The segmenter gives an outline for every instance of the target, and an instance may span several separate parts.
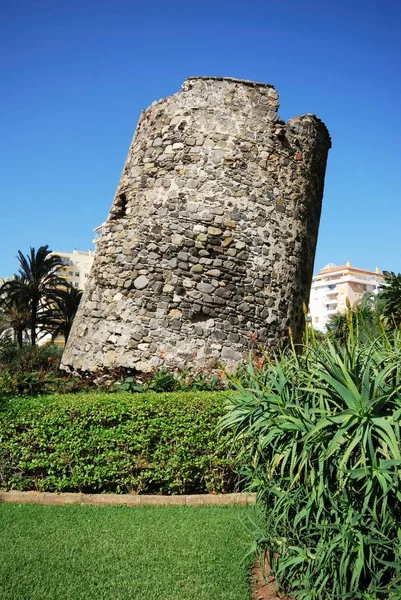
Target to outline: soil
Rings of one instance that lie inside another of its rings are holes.
[[[273,577],[264,578],[260,564],[257,562],[252,570],[252,596],[253,600],[293,600],[289,597],[281,594],[276,591],[276,583]],[[269,570],[269,566],[266,562],[265,567],[267,573]]]

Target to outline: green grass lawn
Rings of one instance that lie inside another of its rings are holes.
[[[2,504],[0,508],[0,600],[249,600],[249,561],[243,561],[249,542],[246,526],[246,515],[250,508],[235,506],[209,507],[126,507],[43,506]]]

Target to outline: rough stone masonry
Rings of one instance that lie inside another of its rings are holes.
[[[119,366],[147,371],[156,366],[214,368],[218,363],[231,367],[247,356],[250,341],[263,343],[267,348],[274,348],[291,327],[295,341],[301,338],[304,323],[303,303],[308,301],[321,208],[327,156],[331,143],[327,128],[315,115],[308,114],[282,122],[278,115],[278,94],[272,85],[230,78],[194,77],[186,80],[178,93],[154,103],[141,115],[102,237],[99,243],[90,277],[63,356],[63,368],[91,372]]]

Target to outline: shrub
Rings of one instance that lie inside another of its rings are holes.
[[[257,370],[249,363],[247,385],[237,384],[237,393],[232,395],[222,427],[232,432],[241,449],[240,454],[248,466],[244,473],[250,488],[257,491],[261,518],[255,546],[268,563],[280,587],[295,597],[307,600],[374,598],[401,598],[401,478],[400,426],[401,412],[401,340],[399,332],[390,337],[384,336],[372,343],[361,343],[351,336],[343,348],[328,340],[324,346],[310,342],[301,355],[293,349]]]
[[[53,344],[45,344],[41,346],[37,346],[25,345],[20,348],[12,343],[0,349],[0,371],[7,371],[12,374],[23,372],[23,373],[44,371],[42,372],[57,371],[59,367],[63,349]]]
[[[149,393],[145,394],[83,394],[8,400],[0,415],[0,485],[6,489],[54,491],[161,493],[169,494],[229,492],[235,489],[236,480],[233,470],[234,457],[230,453],[229,434],[217,435],[216,425],[224,410],[225,395],[221,393],[182,393],[164,394]]]
[[[25,345],[20,348],[12,342],[0,347],[0,398],[20,396],[29,396],[59,391],[80,391],[88,382],[59,371],[60,362],[63,349],[53,344],[47,344],[40,346]]]
[[[25,345],[21,348],[6,339],[0,345],[0,397],[27,396],[56,393],[73,393],[83,391],[122,391],[140,393],[151,391],[159,392],[190,391],[217,391],[226,389],[227,380],[222,374],[199,372],[192,369],[169,371],[163,367],[154,370],[149,373],[134,372],[128,376],[129,370],[121,367],[112,370],[95,373],[82,373],[79,377],[59,370],[63,349],[53,344],[46,344],[42,346]]]
[[[35,346],[25,345],[21,348],[11,342],[0,346],[0,397],[9,396],[34,395],[43,393],[54,385],[56,378],[59,378],[58,372],[62,351],[60,348],[52,344],[48,344],[41,346]]]
[[[124,391],[136,393],[142,393],[146,391],[164,392],[183,391],[220,391],[225,389],[228,381],[221,370],[218,374],[195,371],[191,369],[187,369],[180,371],[176,369],[174,373],[162,367],[154,370],[149,373],[142,373],[135,376],[131,375],[124,378],[122,382],[118,381],[114,384],[117,391]]]

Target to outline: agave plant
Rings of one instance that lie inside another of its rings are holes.
[[[249,364],[247,385],[233,382],[237,390],[231,397],[222,426],[231,430],[242,460],[246,457],[248,468],[245,473],[250,487],[258,492],[257,502],[262,518],[256,543],[259,552],[268,559],[272,573],[282,589],[304,600],[348,599],[365,598],[401,598],[401,466],[400,437],[401,402],[401,336],[396,332],[391,337],[384,334],[373,342],[361,342],[357,336],[351,335],[344,347],[331,340],[321,344],[309,341],[301,354],[293,348],[270,361],[259,371]]]

